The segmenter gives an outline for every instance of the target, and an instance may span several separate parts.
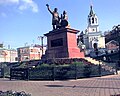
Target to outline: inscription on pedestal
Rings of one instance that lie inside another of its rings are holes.
[[[57,39],[51,40],[51,47],[56,47],[63,46],[63,38],[61,38]]]

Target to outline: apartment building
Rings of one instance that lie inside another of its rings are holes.
[[[0,48],[0,62],[17,62],[17,51],[14,49],[10,49]]]
[[[43,53],[44,55],[45,53],[46,47],[43,47],[43,48],[40,46],[27,46],[23,47],[17,48],[18,56],[18,61],[26,61],[33,60],[37,60],[41,59]]]

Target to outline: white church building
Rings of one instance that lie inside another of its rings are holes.
[[[90,53],[91,50],[92,52],[95,48],[96,47],[98,49],[105,48],[105,38],[102,34],[102,33],[99,29],[99,22],[97,21],[99,21],[97,16],[93,10],[93,6],[91,4],[90,8],[90,12],[88,16],[88,24],[87,28],[84,33],[82,31],[80,34],[80,39],[82,35],[82,40],[83,38],[82,43],[85,47],[86,52],[85,50],[85,52]]]

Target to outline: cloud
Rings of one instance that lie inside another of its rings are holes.
[[[32,0],[0,0],[0,5],[16,5],[19,10],[21,11],[31,9],[33,13],[34,12],[38,12],[38,5]]]
[[[30,0],[21,0],[22,2],[23,3],[19,6],[19,10],[25,10],[30,8],[30,10],[31,8],[33,12],[38,12],[38,7],[36,3],[34,1]]]
[[[7,4],[5,5],[12,4],[19,3],[19,0],[0,0],[0,4]]]
[[[6,16],[7,18],[7,14],[3,12],[1,13],[0,14],[1,16],[5,18]]]

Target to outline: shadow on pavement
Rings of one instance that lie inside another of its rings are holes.
[[[110,87],[100,87],[88,86],[79,86],[75,85],[71,86],[57,85],[44,85],[47,87],[65,87],[78,88],[94,88],[107,89],[120,89],[120,88]]]

